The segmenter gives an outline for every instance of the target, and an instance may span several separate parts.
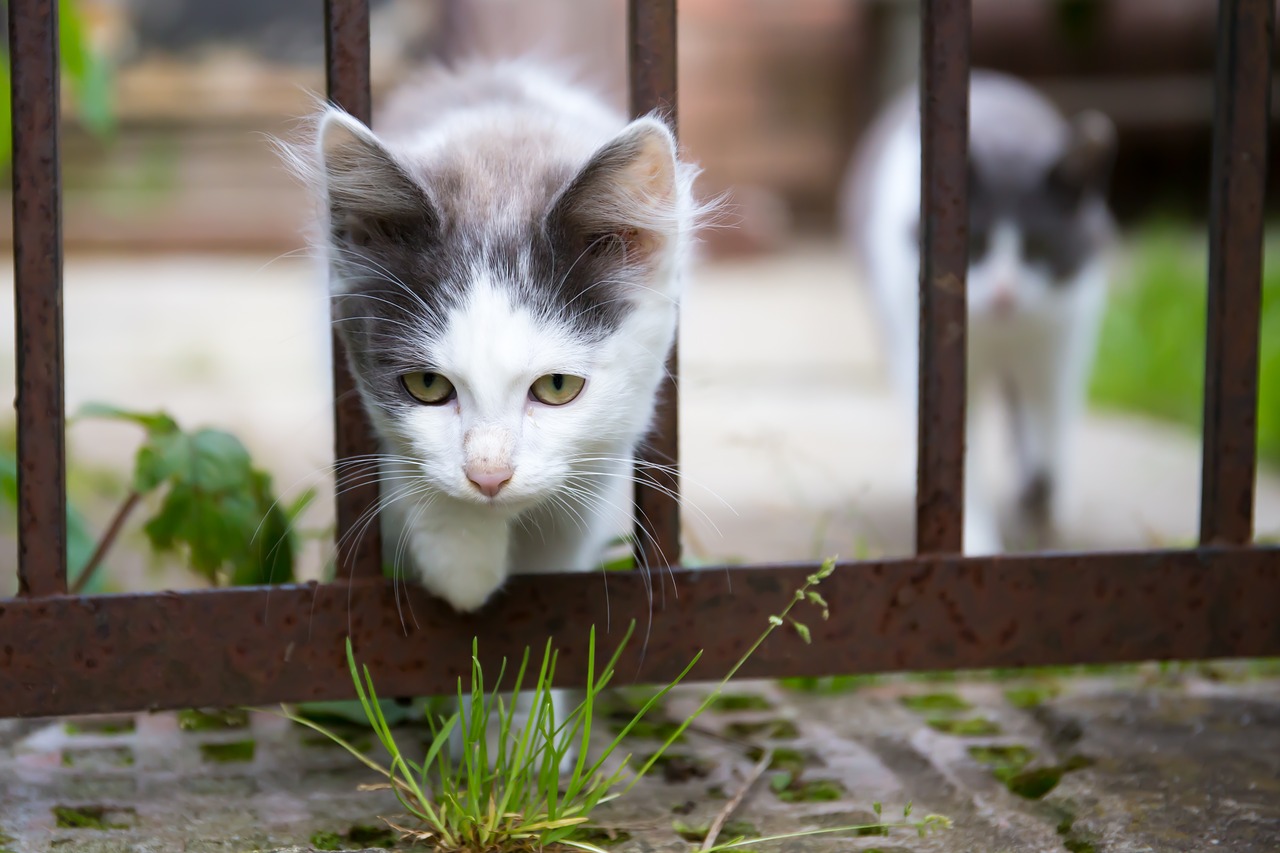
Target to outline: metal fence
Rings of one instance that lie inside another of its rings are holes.
[[[66,578],[56,0],[9,0],[12,81],[19,472],[19,598],[0,602],[0,717],[308,700],[351,695],[342,649],[349,634],[386,696],[447,692],[468,670],[471,638],[480,635],[482,657],[492,662],[557,637],[564,683],[584,680],[587,625],[618,637],[630,620],[651,621],[647,643],[629,648],[620,669],[640,680],[668,680],[704,649],[695,678],[721,677],[815,566],[802,564],[515,578],[481,616],[460,616],[416,588],[408,593],[414,618],[402,623],[375,537],[342,537],[377,500],[376,485],[353,489],[338,497],[338,541],[363,543],[340,553],[336,583],[87,597],[67,595]],[[923,195],[919,469],[915,558],[845,563],[823,584],[832,619],[812,624],[812,646],[790,632],[778,632],[740,673],[752,677],[1280,654],[1280,548],[1252,545],[1263,212],[1274,8],[1272,0],[1222,0],[1220,7],[1213,174],[1200,545],[1184,550],[965,558],[961,556],[964,437],[968,0],[923,0],[922,51]],[[675,0],[629,0],[631,103],[636,115],[661,107],[675,119]],[[325,0],[328,86],[333,100],[367,122],[370,112],[367,0]],[[636,501],[648,565],[679,562],[678,480],[639,485]],[[374,449],[342,358],[334,359],[338,458],[348,458]],[[677,461],[675,355],[649,459]]]

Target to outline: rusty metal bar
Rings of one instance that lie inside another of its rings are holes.
[[[339,463],[337,481],[337,577],[380,577],[382,570],[382,554],[380,530],[374,515],[379,499],[379,488],[376,462],[342,460],[367,459],[378,450],[374,434],[359,400],[346,358],[343,345],[335,331],[332,336],[335,419],[335,456]],[[327,93],[330,100],[366,124],[371,122],[369,0],[324,0]]]
[[[639,628],[618,669],[624,681],[667,681],[703,649],[695,679],[720,679],[816,567],[794,565],[673,571],[680,595],[654,610],[654,586],[665,581],[638,572],[517,576],[481,616],[461,616],[413,585],[396,588],[388,581],[201,591],[182,594],[30,599],[0,602],[0,717],[342,698],[353,691],[342,654],[348,631],[384,696],[449,692],[469,671],[471,637],[478,636],[482,660],[487,668],[556,636],[564,684],[584,682],[588,626],[598,626],[601,645],[611,651],[632,619]],[[754,677],[1269,655],[1280,655],[1280,548],[1222,549],[1138,553],[967,558],[945,556],[844,564],[820,587],[832,614],[828,622],[806,604],[793,612],[811,628],[813,645],[807,645],[789,628],[779,630],[758,649],[740,675]]]
[[[922,0],[920,108],[922,155],[920,258],[919,384],[917,442],[916,553],[958,553],[962,550],[965,441],[967,212],[969,50],[970,46],[970,0]]]
[[[1266,186],[1272,49],[1275,10],[1273,0],[1222,0],[1219,8],[1211,199],[1200,536],[1201,543],[1244,544],[1252,539],[1256,461],[1256,433],[1264,203]]]
[[[660,387],[654,432],[639,453],[635,493],[637,562],[648,567],[679,566],[681,555],[679,504],[680,485],[678,469],[678,345],[674,345],[667,363],[667,376]],[[664,115],[674,130],[677,126],[677,29],[675,0],[628,0],[628,48],[630,109],[634,117],[657,111]]]
[[[58,27],[57,0],[9,0],[8,13],[11,70],[13,210],[17,383],[18,532],[19,592],[26,596],[47,596],[66,592],[64,407],[63,378],[61,189],[60,185]]]

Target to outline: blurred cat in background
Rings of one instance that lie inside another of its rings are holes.
[[[1001,392],[1012,424],[1018,482],[1018,523],[1041,548],[1055,539],[1067,466],[1068,437],[1082,405],[1107,287],[1107,253],[1114,229],[1105,198],[1115,153],[1115,130],[1109,118],[1090,110],[1066,120],[1045,97],[1024,82],[1002,74],[974,70],[970,82],[968,329],[968,424],[972,427],[979,399],[990,391]],[[871,126],[853,160],[842,195],[844,231],[873,295],[893,382],[910,408],[912,431],[916,428],[918,344],[921,146],[918,95],[914,88],[887,106]],[[981,484],[982,464],[971,439],[966,456],[964,550],[971,554],[998,552],[1004,545],[993,500]]]

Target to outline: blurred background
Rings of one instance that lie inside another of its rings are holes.
[[[311,204],[273,150],[272,137],[290,138],[324,87],[322,14],[319,0],[63,0],[66,386],[70,414],[91,401],[171,414],[185,427],[214,426],[237,434],[287,504],[313,488],[317,499],[297,502],[301,576],[317,576],[329,556],[332,494],[327,309],[323,283],[303,248]],[[877,106],[915,79],[918,9],[912,0],[680,0],[680,134],[689,156],[703,165],[702,194],[729,193],[728,214],[707,234],[682,325],[682,435],[690,555],[704,561],[786,559],[907,553],[910,545],[914,449],[903,442],[902,415],[885,379],[867,300],[835,227],[836,196],[853,148]],[[1202,0],[973,0],[973,63],[1023,76],[1069,113],[1091,106],[1110,115],[1120,134],[1111,202],[1124,232],[1085,422],[1077,432],[1065,536],[1072,548],[1116,548],[1189,545],[1197,528],[1206,241],[1216,1]],[[621,107],[625,76],[625,3],[620,0],[372,0],[374,98],[429,58],[530,51],[557,56]],[[81,418],[68,427],[69,493],[92,541],[127,497],[140,428],[133,423]],[[1260,538],[1280,534],[1280,271],[1269,264],[1265,281],[1257,528]],[[148,552],[143,533],[150,497],[125,525],[98,583],[115,590],[197,585],[208,581]],[[0,305],[0,388],[12,391],[12,298]],[[0,593],[10,588],[15,550],[0,550]],[[0,203],[0,243],[11,249],[10,205]],[[992,487],[1009,491],[1007,472],[996,470]],[[5,503],[6,537],[12,542],[13,509]],[[978,440],[1002,441],[997,423]]]

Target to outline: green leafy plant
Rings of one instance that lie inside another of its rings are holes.
[[[270,475],[254,466],[245,446],[232,434],[208,427],[186,432],[168,414],[133,412],[101,404],[88,404],[76,415],[80,418],[103,418],[135,423],[146,431],[146,440],[136,454],[130,489],[72,590],[80,592],[102,561],[127,518],[147,495],[160,494],[159,506],[143,528],[155,553],[184,553],[190,566],[216,586],[282,583],[293,580],[294,544],[293,522],[314,495],[308,490],[289,506],[282,506],[274,497]]]
[[[75,587],[87,593],[103,592],[103,579],[84,572],[95,552],[95,539],[88,523],[78,508],[68,500],[66,508],[66,531],[68,576]],[[14,513],[18,507],[17,461],[11,435],[6,445],[0,452],[0,501]]]
[[[92,50],[86,21],[75,0],[58,0],[60,72],[69,85],[77,117],[86,129],[99,138],[108,138],[115,128],[111,66]],[[10,62],[6,44],[0,47],[0,165],[7,165],[12,157],[12,112],[10,82]]]
[[[624,739],[643,722],[645,715],[687,676],[701,658],[700,652],[676,678],[649,697],[595,759],[587,759],[601,691],[611,682],[618,661],[635,627],[631,625],[611,658],[597,671],[595,629],[589,632],[587,682],[583,701],[562,720],[557,720],[551,694],[558,656],[549,639],[531,689],[526,684],[530,654],[526,648],[512,685],[504,688],[505,661],[492,688],[487,687],[474,639],[470,690],[465,692],[460,679],[457,690],[458,711],[427,717],[433,739],[422,762],[404,756],[384,715],[369,670],[358,666],[349,638],[346,649],[348,666],[362,709],[391,760],[385,766],[315,722],[284,709],[285,716],[334,740],[356,759],[382,776],[416,825],[396,828],[413,840],[458,853],[539,850],[554,844],[601,853],[586,827],[595,806],[625,794],[654,767],[699,716],[718,701],[726,685],[774,630],[788,624],[807,642],[810,630],[790,615],[796,604],[807,601],[821,608],[825,619],[826,603],[814,588],[835,569],[832,559],[810,576],[779,615],[771,616],[763,632],[689,717],[668,733],[660,746],[631,771],[629,754],[621,757]],[[714,851],[811,834],[852,833],[866,827],[837,827],[815,831],[754,839],[736,838],[718,845],[712,832],[702,849]],[[874,825],[912,828],[922,833],[949,823],[937,814],[909,822],[909,806],[902,821]],[[528,691],[529,709],[523,721],[501,690]],[[461,760],[455,761],[447,745],[456,731],[463,745]],[[576,760],[566,760],[576,745]],[[491,747],[486,733],[497,734]]]

